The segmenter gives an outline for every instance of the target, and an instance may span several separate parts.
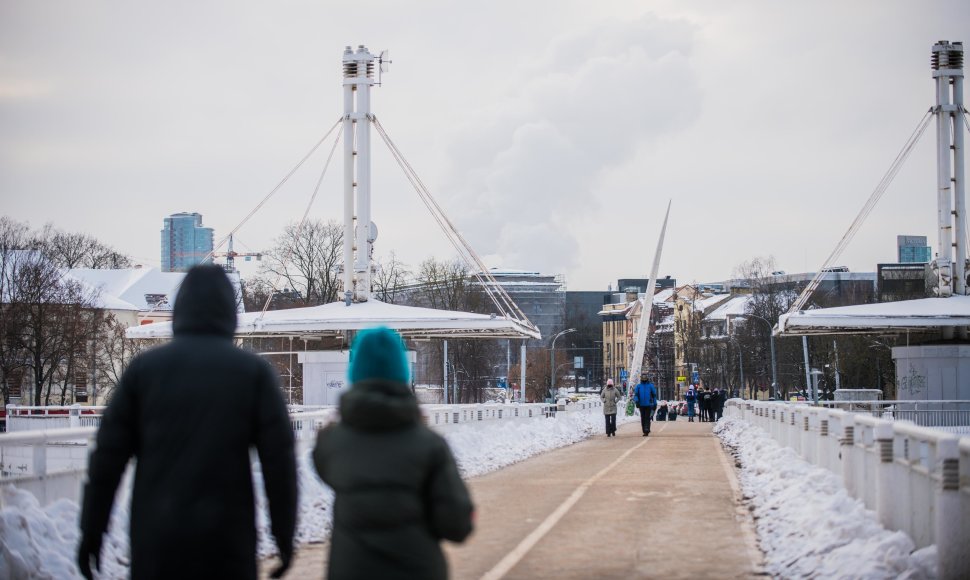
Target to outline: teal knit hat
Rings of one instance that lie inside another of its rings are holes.
[[[348,377],[351,385],[362,381],[377,380],[408,384],[410,376],[409,365],[402,337],[396,332],[386,327],[378,327],[364,330],[358,333],[351,347]]]

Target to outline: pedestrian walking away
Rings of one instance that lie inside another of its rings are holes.
[[[237,300],[232,286],[222,268],[211,264],[192,268],[184,278],[176,299],[173,317],[173,341],[136,356],[125,371],[103,415],[89,462],[82,503],[78,564],[81,575],[90,579],[100,567],[100,553],[117,487],[130,458],[135,458],[130,515],[130,577],[136,580],[150,578],[220,578],[253,579],[257,578],[255,508],[250,449],[254,447],[262,467],[272,533],[283,564],[271,573],[278,579],[291,563],[296,518],[297,490],[293,434],[276,373],[264,359],[234,346]]]
[[[697,397],[696,392],[692,386],[688,390],[685,396],[687,411],[688,422],[694,422],[695,412],[695,405],[697,401]]]
[[[657,392],[655,387],[645,372],[641,377],[640,383],[634,388],[634,399],[640,411],[643,436],[648,436],[650,432],[651,422],[651,416],[657,404]]]
[[[615,436],[616,432],[616,423],[617,405],[620,398],[619,390],[615,388],[612,379],[608,379],[606,386],[600,396],[603,403],[603,410],[605,418],[605,425],[607,437]]]
[[[473,531],[473,505],[446,440],[425,425],[416,399],[410,390],[409,364],[401,336],[386,327],[361,331],[352,344],[348,377],[350,387],[339,400],[340,421],[320,431],[313,453],[314,464],[319,475],[335,492],[330,551],[326,578],[333,580],[359,578],[444,580],[448,576],[447,565],[440,543],[442,539],[461,542]]]

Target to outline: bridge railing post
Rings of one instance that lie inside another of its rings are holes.
[[[892,423],[880,420],[873,428],[874,448],[877,458],[875,478],[875,508],[881,524],[888,529],[892,529],[894,508],[901,502],[905,504],[906,498],[901,498],[896,491],[894,472],[893,439]]]
[[[938,553],[938,571],[940,579],[970,578],[970,558],[966,557],[965,551],[970,539],[970,535],[964,522],[960,488],[959,441],[956,437],[948,437],[937,440],[936,451],[939,468],[939,483],[936,489],[935,507],[936,517],[934,535]]]

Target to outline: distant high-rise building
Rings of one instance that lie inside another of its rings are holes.
[[[927,236],[915,236],[897,235],[898,263],[926,263],[931,261],[931,249],[927,244]]]
[[[198,213],[177,213],[164,218],[161,234],[161,270],[168,272],[183,272],[189,270],[192,266],[202,262],[213,249],[213,228],[202,227],[202,216]]]

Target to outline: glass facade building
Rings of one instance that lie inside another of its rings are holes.
[[[167,272],[185,272],[195,265],[202,262],[213,249],[213,228],[202,227],[202,216],[198,213],[177,213],[164,218],[161,233],[161,270]]]
[[[926,263],[931,261],[931,249],[927,244],[927,236],[913,236],[897,235],[898,263]]]

